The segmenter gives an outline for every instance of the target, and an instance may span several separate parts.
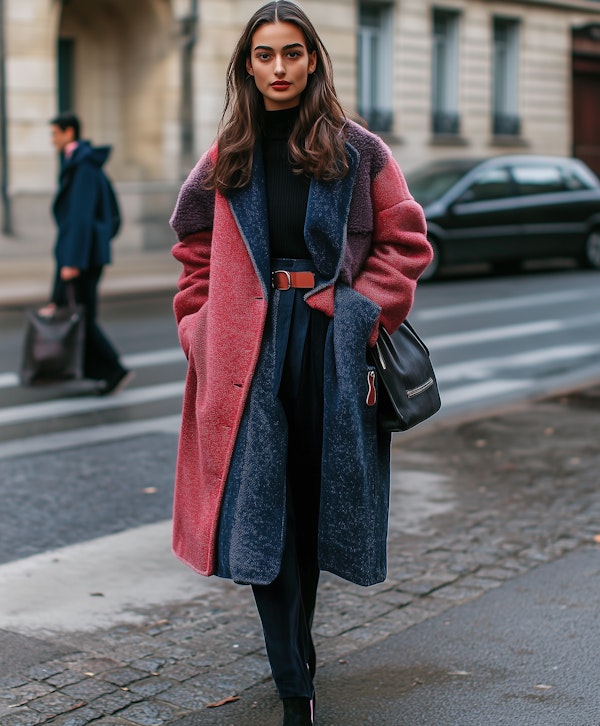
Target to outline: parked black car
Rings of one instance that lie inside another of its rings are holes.
[[[428,225],[428,236],[434,248],[434,259],[421,278],[430,279],[436,276],[442,266],[486,261],[501,270],[517,269],[523,260],[562,257],[576,258],[584,267],[600,269],[600,181],[586,165],[577,159],[528,155],[476,159],[445,160],[432,162],[406,175],[411,193],[424,208]]]

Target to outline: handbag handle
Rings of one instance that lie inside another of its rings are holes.
[[[430,355],[430,351],[422,339],[406,318],[403,324],[408,328],[422,347],[427,354]]]
[[[405,319],[402,324],[411,332],[415,339],[420,345],[428,356],[430,355],[430,351],[422,339],[407,319]],[[380,360],[384,368],[387,367],[382,356],[379,340],[377,340],[374,347],[377,351]],[[388,332],[388,336],[390,335]]]

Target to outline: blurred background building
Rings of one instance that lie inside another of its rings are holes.
[[[57,160],[49,142],[48,120],[59,110],[74,110],[84,120],[84,137],[115,147],[108,168],[122,199],[125,223],[119,244],[144,250],[169,246],[173,239],[167,223],[181,180],[214,139],[222,108],[226,64],[244,23],[261,3],[256,0],[0,0],[0,135],[3,229],[19,239],[49,238],[54,234],[48,210],[56,184]],[[577,155],[600,173],[600,0],[531,0],[505,2],[494,0],[305,0],[300,3],[311,17],[333,57],[338,92],[348,111],[360,114],[374,131],[382,135],[405,170],[434,158],[453,156],[483,156],[511,152]]]

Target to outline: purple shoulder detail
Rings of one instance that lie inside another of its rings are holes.
[[[205,183],[208,171],[213,165],[212,150],[202,156],[181,187],[175,208],[170,220],[170,224],[180,241],[191,234],[212,229],[213,225],[215,201],[215,191],[207,189]]]
[[[359,153],[361,157],[361,167],[366,164],[371,179],[377,176],[389,161],[391,154],[390,150],[381,138],[355,122],[349,120],[345,128],[346,136],[346,141],[350,143]]]
[[[345,128],[345,141],[353,147],[359,154],[359,160],[348,218],[348,242],[345,262],[353,268],[360,266],[364,260],[364,240],[370,237],[373,227],[373,201],[371,195],[372,182],[386,165],[389,161],[391,153],[380,139],[363,127],[349,120]]]

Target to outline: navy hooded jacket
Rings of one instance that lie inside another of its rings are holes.
[[[59,180],[59,188],[53,204],[53,212],[58,229],[55,247],[55,255],[58,267],[73,267],[83,270],[108,264],[111,260],[111,240],[118,232],[120,225],[120,213],[114,190],[102,167],[110,155],[111,147],[92,147],[88,141],[80,141],[72,155],[67,159],[63,159]]]

